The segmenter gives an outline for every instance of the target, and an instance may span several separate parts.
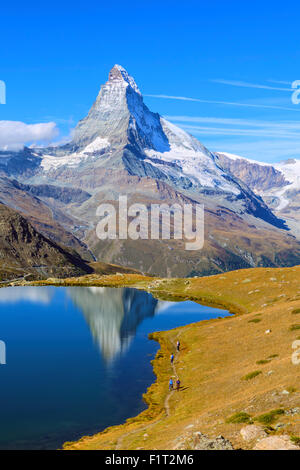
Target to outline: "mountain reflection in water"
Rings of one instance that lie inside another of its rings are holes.
[[[146,292],[128,288],[86,287],[70,287],[66,289],[68,296],[83,315],[89,327],[93,337],[101,352],[104,359],[108,362],[112,361],[115,357],[123,352],[125,352],[136,332],[139,325],[145,318],[149,318],[155,315],[159,310],[164,310],[164,305],[168,302],[160,302],[151,295]],[[46,287],[14,287],[13,294],[11,289],[0,289],[0,303],[14,303],[22,301],[33,303],[50,304],[52,298],[54,294],[53,289]]]
[[[100,349],[103,357],[107,362],[111,361],[119,354],[125,351],[135,335],[137,327],[145,318],[154,316],[161,306],[161,302],[154,298],[149,294],[145,292],[133,289],[125,288],[89,287],[72,287],[68,289],[68,294],[74,303],[82,312],[89,326],[95,341]]]
[[[52,287],[25,287],[0,288],[0,338],[7,346],[7,363],[0,367],[0,402],[5,405],[0,407],[0,449],[57,449],[67,440],[78,440],[82,435],[93,434],[138,414],[147,407],[142,397],[149,386],[155,379],[151,362],[159,348],[158,343],[147,339],[150,332],[168,330],[206,319],[227,316],[228,312],[200,305],[191,301],[175,302],[160,302],[148,293],[130,288]]]

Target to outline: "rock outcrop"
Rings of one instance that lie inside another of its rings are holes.
[[[300,450],[300,447],[295,445],[291,441],[290,436],[286,435],[283,435],[279,436],[270,436],[266,438],[262,439],[254,446],[253,450]]]

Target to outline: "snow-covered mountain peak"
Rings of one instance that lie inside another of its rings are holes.
[[[73,140],[66,152],[53,155],[45,153],[41,165],[45,172],[63,166],[75,168],[80,165],[96,165],[107,168],[125,168],[131,174],[162,179],[172,185],[191,189],[197,192],[203,188],[208,188],[239,195],[241,191],[240,185],[230,177],[217,163],[214,155],[207,149],[194,137],[163,118],[157,113],[152,112],[145,104],[142,96],[134,80],[122,66],[116,65],[110,70],[108,81],[102,86],[97,98],[87,116],[79,122],[75,130]]]
[[[137,93],[141,94],[139,89],[133,77],[130,75],[128,73],[121,65],[116,64],[111,70],[110,69],[108,83],[112,83],[117,84],[122,81],[126,83]]]
[[[88,114],[84,119],[79,122],[75,129],[73,141],[71,145],[72,151],[81,151],[98,138],[105,139],[109,141],[113,148],[123,146],[129,143],[137,145],[140,149],[149,148],[161,151],[165,151],[169,149],[168,140],[163,131],[159,115],[151,112],[143,102],[143,98],[134,80],[122,66],[116,64],[110,71],[108,80],[101,88],[96,100]]]

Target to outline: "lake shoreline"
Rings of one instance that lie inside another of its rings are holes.
[[[168,449],[191,448],[194,431],[200,431],[212,436],[223,435],[232,442],[235,448],[250,449],[252,444],[242,441],[239,430],[249,422],[256,422],[261,414],[280,408],[287,411],[299,405],[300,399],[295,366],[291,362],[291,343],[297,338],[294,313],[300,306],[300,293],[299,288],[300,266],[291,268],[258,268],[241,270],[203,278],[179,279],[161,279],[132,275],[97,276],[59,280],[52,279],[24,284],[31,285],[130,287],[145,290],[161,300],[191,300],[206,305],[226,309],[235,315],[221,319],[207,320],[155,334],[151,338],[159,342],[160,348],[152,364],[156,380],[143,396],[149,408],[118,426],[112,426],[95,435],[83,437],[78,442],[66,442],[63,449]],[[184,387],[180,393],[174,393],[169,401],[170,415],[166,416],[165,403],[168,381],[171,371],[169,360],[170,351],[174,350],[174,340],[180,330],[183,349],[178,358],[178,367]],[[288,416],[279,417],[286,434],[296,436],[300,434],[299,419]],[[229,424],[228,418],[235,412],[245,413],[248,417],[246,421]],[[271,434],[281,433],[271,427]],[[244,380],[249,375],[251,380]]]
[[[32,282],[29,284],[45,286],[50,285],[55,286],[110,287],[114,288],[119,287],[128,287],[140,289],[151,294],[160,300],[169,301],[183,301],[188,300],[196,302],[206,306],[227,310],[229,313],[237,315],[242,313],[242,309],[232,305],[231,303],[218,300],[209,296],[200,295],[194,296],[187,296],[185,293],[171,292],[158,287],[161,282],[164,284],[167,280],[162,280],[159,278],[150,278],[152,281],[145,286],[144,281],[149,282],[143,277],[138,279],[134,276],[121,274],[112,276],[102,276],[96,280],[94,276],[86,276],[85,279],[55,279]],[[143,395],[143,400],[147,405],[147,409],[143,411],[138,415],[127,419],[123,424],[111,426],[98,433],[91,436],[84,436],[77,441],[66,442],[62,445],[64,450],[72,449],[77,443],[81,445],[89,441],[89,439],[106,433],[113,429],[115,431],[121,429],[123,433],[123,427],[129,426],[134,428],[136,424],[140,427],[141,421],[157,421],[165,411],[163,403],[166,398],[167,393],[158,404],[153,397],[158,393],[157,389],[161,387],[163,371],[167,369],[167,365],[170,354],[175,351],[170,342],[166,342],[163,332],[149,334],[149,339],[157,341],[160,347],[156,354],[155,359],[151,362],[156,380],[151,384]],[[184,326],[167,331],[178,332],[188,327]],[[187,285],[187,279],[180,279],[181,283]],[[205,321],[213,321],[211,320],[202,320]]]

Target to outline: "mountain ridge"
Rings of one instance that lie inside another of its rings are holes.
[[[27,220],[27,219],[17,212],[0,203],[0,244],[1,274],[13,272],[22,272],[30,273],[34,276],[39,278],[51,275],[63,277],[73,276],[91,273],[92,269],[77,255],[66,250],[45,237],[37,231]]]
[[[30,193],[43,200],[51,210],[54,218],[59,218],[65,229],[79,237],[81,242],[85,243],[96,258],[109,263],[123,264],[151,274],[176,275],[200,274],[256,265],[277,265],[299,261],[299,242],[288,233],[284,219],[274,214],[267,203],[240,178],[223,165],[218,156],[209,150],[194,137],[148,109],[134,80],[121,66],[116,65],[111,69],[107,82],[103,85],[88,115],[77,124],[71,142],[62,146],[39,149],[25,149],[18,153],[0,152],[0,173],[11,179],[16,179],[26,194]],[[140,201],[147,205],[163,201],[172,204],[175,200],[187,198],[192,205],[205,204],[206,231],[205,246],[202,252],[190,254],[185,253],[181,242],[142,240],[144,244],[118,241],[99,241],[94,230],[97,223],[96,211],[99,204],[107,202],[115,204],[120,194],[127,195],[130,203]],[[154,246],[159,259],[165,259],[164,268],[159,267],[153,258]],[[286,262],[283,255],[277,255],[286,252]],[[244,242],[246,232],[248,241]],[[179,267],[181,258],[183,267]],[[67,198],[68,190],[71,196]]]
[[[284,218],[292,233],[299,238],[300,234],[300,218],[298,214],[298,210],[300,201],[300,159],[289,159],[275,164],[260,162],[236,155],[232,155],[225,152],[215,153],[221,165],[235,176],[244,181],[255,193],[259,193],[264,200],[278,217]]]

